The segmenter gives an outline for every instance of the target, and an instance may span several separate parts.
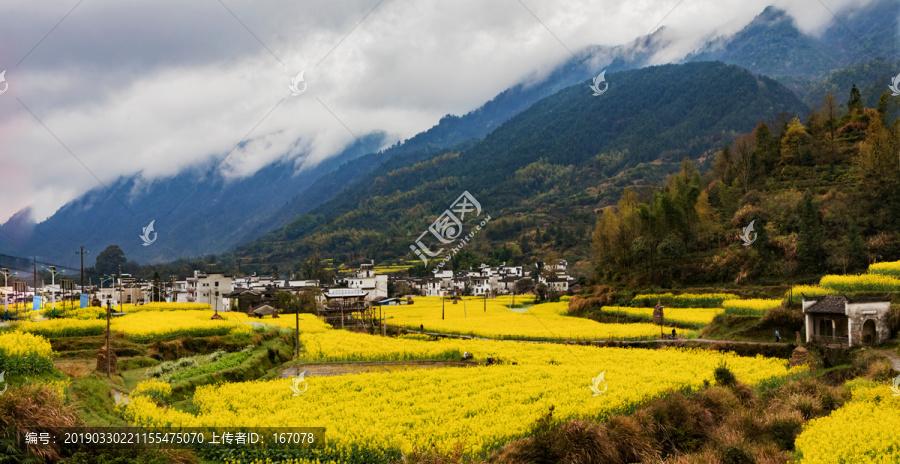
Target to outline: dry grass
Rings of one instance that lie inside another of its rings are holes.
[[[14,439],[17,444],[12,448],[22,450],[26,433],[50,433],[50,435],[62,436],[61,427],[71,427],[77,425],[77,416],[74,406],[66,405],[64,400],[53,387],[45,384],[26,384],[19,386],[9,387],[5,394],[0,396],[0,430],[12,431],[13,437],[6,436],[5,440]],[[51,462],[55,462],[60,459],[61,448],[57,445],[25,445],[24,448],[39,458]]]
[[[738,383],[728,387],[716,386],[688,395],[671,391],[666,397],[652,400],[629,416],[614,416],[604,423],[594,423],[577,420],[555,425],[546,418],[535,425],[532,436],[509,443],[490,457],[488,463],[630,463],[634,462],[692,464],[784,463],[792,459],[795,439],[806,420],[828,414],[842,404],[845,398],[844,390],[807,377],[794,378],[781,386],[772,388],[759,395],[750,387]]]
[[[74,359],[68,359],[58,360],[54,362],[54,366],[63,373],[72,378],[77,379],[83,378],[92,373],[95,369],[96,365],[96,361],[82,358],[78,358]]]

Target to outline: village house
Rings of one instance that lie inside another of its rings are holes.
[[[805,320],[806,342],[817,342],[851,347],[864,345],[871,346],[882,343],[890,338],[890,327],[889,323],[890,305],[890,297],[862,298],[851,298],[844,295],[826,295],[828,296],[810,297],[803,296],[802,305]]]

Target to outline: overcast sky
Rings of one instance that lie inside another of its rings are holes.
[[[170,176],[182,169],[225,156],[242,140],[248,141],[220,166],[226,176],[243,176],[284,155],[294,159],[297,170],[328,159],[361,135],[384,130],[392,143],[430,128],[445,114],[465,114],[512,85],[538,78],[588,44],[619,45],[664,26],[674,44],[656,58],[657,64],[677,60],[711,37],[736,32],[772,2],[749,0],[656,0],[612,1],[462,0],[453,2],[394,0],[260,2],[229,0],[152,1],[72,0],[43,2],[8,0],[0,3],[0,72],[6,69],[0,104],[0,224],[22,207],[33,206],[36,219],[44,219],[66,203],[100,184],[142,171],[146,179]],[[830,11],[838,13],[853,1],[847,0],[808,0],[783,0],[773,4],[788,11],[803,31],[817,33],[833,21]],[[288,87],[294,76],[303,70],[307,91],[293,98]]]

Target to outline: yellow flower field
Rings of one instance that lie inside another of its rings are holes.
[[[900,261],[894,261],[890,262],[874,263],[869,266],[868,271],[869,274],[877,274],[896,277],[900,277]]]
[[[43,337],[27,333],[13,332],[0,335],[0,372],[5,372],[12,375],[21,374],[35,374],[51,370],[53,353],[50,343]]]
[[[757,315],[761,316],[771,309],[781,306],[782,300],[776,299],[736,299],[723,302],[724,313],[736,315]]]
[[[650,323],[620,324],[605,324],[581,318],[567,316],[568,302],[546,303],[532,306],[523,312],[508,309],[504,303],[511,302],[511,298],[488,299],[485,306],[485,299],[476,297],[467,297],[455,304],[450,301],[444,302],[443,317],[441,299],[437,297],[419,297],[413,305],[383,306],[387,324],[410,328],[416,330],[423,326],[424,331],[479,336],[477,337],[528,340],[564,340],[568,339],[597,340],[631,338],[656,338],[659,333],[659,327]]]
[[[446,340],[414,343],[444,345],[480,354],[490,353],[516,364],[359,374],[308,378],[308,391],[300,397],[291,397],[291,379],[237,383],[199,387],[193,399],[200,412],[196,415],[159,407],[138,397],[132,403],[120,407],[128,421],[141,426],[265,426],[275,423],[287,427],[325,427],[327,446],[316,455],[301,456],[329,459],[342,455],[350,462],[383,462],[392,450],[410,451],[413,445],[428,446],[432,443],[446,451],[459,439],[464,439],[468,455],[482,455],[511,438],[524,435],[530,425],[554,404],[556,418],[592,417],[603,418],[663,394],[666,390],[702,386],[704,380],[711,380],[714,369],[724,359],[742,382],[752,383],[788,373],[783,360],[741,357],[699,350],[643,350],[472,340]],[[590,380],[605,371],[606,393],[592,397]],[[361,448],[354,457],[347,454],[354,444]],[[343,341],[345,346],[357,343],[356,339]]]
[[[828,416],[812,420],[805,425],[803,432],[796,438],[796,448],[803,464],[855,463],[878,463],[891,464],[900,462],[900,397],[894,397],[889,384],[878,384],[862,379],[857,379],[845,384],[852,390],[852,400]]]
[[[672,321],[686,324],[701,325],[708,325],[717,314],[723,311],[719,308],[667,308],[664,309],[664,321]],[[654,308],[621,307],[619,306],[605,306],[600,309],[605,312],[629,314],[628,315],[645,317],[648,320],[652,320]]]
[[[900,278],[895,278],[888,275],[872,274],[864,274],[860,275],[827,275],[822,277],[820,281],[821,287],[839,292],[893,292],[900,291]]]
[[[830,295],[839,293],[838,291],[821,287],[817,285],[800,285],[796,286],[793,286],[792,289],[785,293],[785,297],[788,297],[792,303],[797,303],[801,302],[804,295],[808,297]]]
[[[693,307],[717,307],[721,305],[723,301],[738,298],[735,294],[725,293],[685,294],[675,295],[671,293],[661,293],[657,294],[646,294],[636,295],[630,304],[637,306],[655,306],[658,301],[669,307],[682,307],[686,308]]]
[[[98,336],[104,333],[106,326],[106,321],[98,319],[85,320],[79,319],[53,319],[36,322],[26,322],[16,326],[16,330],[29,333],[36,334],[49,338],[84,336]]]

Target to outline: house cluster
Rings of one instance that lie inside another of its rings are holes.
[[[239,310],[246,311],[273,300],[282,292],[298,293],[315,289],[319,300],[323,303],[335,298],[359,300],[369,304],[380,304],[389,298],[389,284],[395,296],[435,296],[468,295],[493,297],[503,295],[534,293],[542,283],[548,290],[559,294],[578,290],[575,279],[567,274],[567,261],[559,261],[538,271],[537,267],[480,265],[477,269],[460,271],[436,270],[431,277],[417,278],[376,273],[374,262],[364,263],[353,274],[337,276],[332,282],[322,283],[316,280],[292,280],[263,276],[236,277],[220,272],[203,272],[196,270],[187,279],[156,282],[143,280],[124,274],[119,278],[101,281],[99,286],[90,286],[90,300],[99,300],[100,305],[139,304],[159,298],[165,301],[185,303],[205,303],[217,311]],[[45,301],[66,299],[66,290],[59,284],[39,289],[37,294],[44,294]],[[26,286],[19,295],[22,302],[35,291]],[[72,288],[68,299],[77,298],[74,294],[81,289]],[[9,290],[10,300],[15,300],[16,292]]]
[[[546,267],[539,273],[537,268],[528,268],[521,266],[489,266],[482,263],[477,269],[454,272],[449,270],[435,270],[433,277],[421,278],[413,278],[398,276],[391,276],[390,280],[396,292],[426,296],[469,295],[494,297],[501,295],[534,293],[538,285],[544,284],[549,291],[560,294],[578,290],[574,278],[568,275],[568,263],[564,260]]]

